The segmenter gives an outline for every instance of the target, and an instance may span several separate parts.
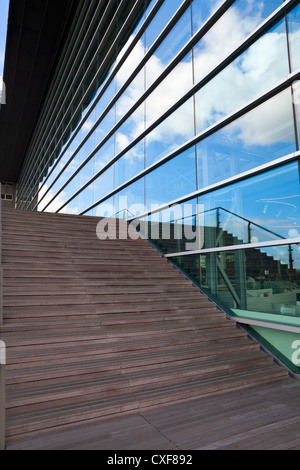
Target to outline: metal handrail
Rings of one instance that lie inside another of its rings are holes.
[[[213,210],[219,209],[224,211],[234,216],[243,220],[249,224],[253,225],[279,238],[284,239],[286,238],[282,236],[252,221],[243,217],[228,210],[221,207],[219,207]]]
[[[117,218],[118,215],[122,213],[123,213],[123,217],[124,219],[126,218],[125,215],[126,211],[129,215],[135,216],[134,215],[131,211],[126,208],[127,209],[122,209],[122,210],[115,213],[112,217],[113,218]]]
[[[269,233],[279,238],[284,240],[286,238],[256,223],[237,214],[222,207],[219,206],[214,208],[205,210],[205,211],[199,213],[198,215],[214,211],[219,211],[221,210],[230,214],[246,222],[251,225],[253,225],[263,230],[264,231]],[[197,215],[198,214],[194,214],[183,218],[174,219],[173,222],[175,222],[189,218],[196,217]]]

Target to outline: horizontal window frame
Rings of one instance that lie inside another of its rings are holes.
[[[97,59],[97,54],[102,44],[109,35],[109,31],[113,28],[114,24],[118,19],[118,13],[125,6],[126,0],[122,0],[122,2],[113,16],[111,23],[109,27],[106,31],[102,39],[101,44],[97,48],[97,50],[87,70],[85,71],[84,76],[77,88],[79,94],[85,78],[94,65],[94,64]],[[116,38],[102,62],[101,66],[99,68],[99,75],[103,65],[110,55],[112,48],[117,44],[117,40],[121,33],[126,29],[126,25],[129,21],[132,14],[134,17],[135,10],[142,2],[142,0],[137,0],[131,14],[127,19],[121,29]],[[76,114],[81,108],[81,106],[89,92],[91,91],[91,85],[97,80],[98,72],[92,82],[86,91],[73,114],[77,115]],[[61,127],[65,117],[68,113],[72,107],[73,100],[71,100],[70,104],[65,112],[60,124],[60,126],[56,130],[49,145],[50,146],[53,141],[55,142],[56,135],[58,131]],[[89,111],[81,122],[81,126],[85,122],[91,112],[97,103],[95,102]],[[67,126],[60,138],[61,142],[68,130],[69,133],[69,127]],[[72,83],[74,83],[77,77],[80,72],[80,68],[78,68]],[[54,150],[51,154],[47,162],[51,161],[53,154],[57,148],[57,145]],[[101,26],[102,22],[100,22],[94,35],[96,35]],[[91,42],[85,54],[85,57],[88,53],[92,44]],[[60,107],[62,107],[68,95],[64,97],[63,104],[60,104]],[[111,5],[109,2],[107,9],[111,10]],[[35,174],[37,174],[39,170],[39,166],[36,170]],[[53,111],[54,114],[57,108],[57,104]],[[86,45],[84,41],[82,46]],[[52,122],[51,120],[47,120],[47,122]],[[43,140],[39,139],[38,140],[43,142]],[[79,126],[78,131],[79,133],[80,128]],[[44,147],[40,151],[41,153]],[[75,135],[72,137],[75,138]]]
[[[240,244],[238,245],[230,245],[226,246],[203,249],[186,251],[174,253],[164,254],[162,256],[169,259],[170,258],[186,256],[197,255],[201,255],[222,252],[246,250],[251,248],[254,249],[264,248],[276,246],[299,245],[300,243],[300,237],[296,237],[298,238],[293,238],[261,242]]]
[[[48,98],[44,106],[46,110],[46,115],[41,118],[40,129],[36,131],[36,134],[28,151],[28,160],[26,163],[27,167],[30,168],[30,164],[34,159],[34,155],[33,153],[37,151],[38,142],[44,141],[46,132],[47,126],[51,121],[57,107],[57,104],[64,91],[71,73],[70,64],[73,57],[69,50],[71,46],[75,48],[81,41],[81,45],[76,54],[75,61],[80,59],[80,54],[81,54],[85,44],[84,38],[89,34],[89,30],[85,33],[84,27],[90,12],[93,8],[95,4],[91,3],[89,8],[85,13],[85,17],[82,26],[78,29],[77,24],[74,31],[78,31],[77,37],[74,45],[68,44],[68,46],[63,54],[64,56],[59,66],[64,71],[56,77]],[[96,10],[92,24],[96,22],[97,11],[100,10],[104,2],[101,0]],[[26,180],[27,174],[25,173],[20,181]],[[67,78],[65,76],[67,72]]]
[[[293,8],[294,4],[299,0],[290,0],[282,5],[255,30],[220,63],[212,71],[190,90],[162,116],[115,157],[110,162],[76,193],[68,199],[66,203],[58,209],[57,213],[64,208],[75,197],[88,186],[141,140],[145,137],[198,91],[202,88],[213,78],[217,75],[269,29],[273,24],[282,19],[288,10]],[[178,155],[203,139],[257,106],[291,85],[300,75],[300,71],[296,71],[289,75],[287,79],[282,81],[276,86],[248,104],[208,128],[188,141],[173,152],[157,162],[125,183],[114,190],[114,194],[120,190],[131,184],[143,176],[170,159]],[[85,161],[47,205],[43,210],[44,211],[61,191],[67,186],[76,175],[86,164],[101,148],[105,144],[132,113],[132,108],[117,125],[112,129],[98,146],[94,150]],[[188,46],[191,40],[196,40],[194,36],[181,51],[176,56],[169,66],[181,56]],[[212,19],[219,11],[218,9],[199,30],[197,34],[203,29],[206,29],[206,23],[212,21]],[[103,198],[91,207],[83,211],[82,215],[103,202]],[[143,103],[144,95],[137,102],[134,107],[134,111]],[[112,195],[111,193],[104,198],[106,199]],[[154,86],[159,81],[160,77],[153,85]],[[226,2],[222,5],[223,8]]]
[[[97,105],[100,100],[122,66],[153,18],[162,5],[165,0],[157,0],[149,14],[141,26],[136,36],[129,46],[125,53],[115,67],[102,88],[99,92],[97,97],[92,104],[70,138],[65,148],[51,169],[43,184],[45,184],[52,173],[80,131],[84,123],[86,122],[93,110]],[[95,129],[97,122],[83,140],[65,166],[67,166],[74,157],[76,155]],[[112,50],[116,46],[118,38],[117,37],[100,65],[99,70],[102,68],[104,63],[108,61]],[[94,85],[97,79],[98,74],[94,78],[89,88],[79,103],[75,112],[76,113],[84,101],[86,95],[89,91],[90,87]],[[43,163],[44,167],[43,171],[45,171],[54,154],[57,149],[57,145],[49,157],[46,163]],[[62,170],[52,184],[53,185],[62,172]],[[67,128],[62,135],[61,139],[63,138],[67,131]],[[39,191],[32,196],[35,197]],[[126,28],[124,24],[122,30]],[[129,19],[125,22],[129,21]]]
[[[291,87],[294,81],[300,78],[300,69],[290,75],[283,81],[273,88],[230,115],[222,119],[181,146],[177,149],[161,159],[116,188],[114,190],[80,213],[81,216],[90,211],[109,198],[132,184],[190,148],[237,119],[279,93]],[[200,189],[181,198],[160,207],[167,207],[180,201],[184,202],[198,196],[247,178],[251,176],[279,166],[284,163],[292,162],[300,157],[300,152],[296,151],[288,155],[259,166],[242,173]],[[111,163],[105,167],[95,176],[61,206],[57,212],[63,209],[73,199],[111,166]],[[149,211],[142,215],[134,218],[143,218],[155,211]],[[159,207],[155,212],[160,211]]]
[[[68,166],[83,146],[119,99],[135,77],[167,36],[173,27],[181,17],[189,6],[191,0],[185,0],[184,2],[175,13],[157,39],[153,44],[143,59],[110,102],[101,115],[74,152],[66,164],[64,168]],[[129,110],[123,118],[118,121],[113,128],[86,159],[78,170],[85,166],[118,129],[131,115],[137,108],[135,103],[134,107]],[[81,128],[80,126],[74,135],[66,148],[51,170],[44,183],[44,185],[58,163]],[[105,89],[101,90],[101,93],[93,105],[93,109],[97,104],[120,68],[119,65],[118,70],[114,70],[114,74]],[[39,202],[39,204],[64,171],[63,168],[51,184]],[[92,110],[92,108],[81,123],[81,126],[85,121]],[[140,37],[140,36],[133,41],[137,43]],[[235,0],[225,0],[225,2],[231,2]],[[53,155],[47,160],[50,161]],[[144,30],[140,33],[143,34]],[[38,204],[36,204],[35,209]]]

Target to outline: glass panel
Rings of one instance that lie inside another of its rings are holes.
[[[145,48],[143,40],[143,36],[142,38],[138,40],[138,41],[120,69],[117,73],[116,78],[116,93],[120,89],[143,59],[145,54]],[[117,64],[122,55],[122,54],[117,57]]]
[[[93,133],[92,137],[94,140],[94,148],[96,148],[103,140],[111,130],[114,127],[116,119],[115,112],[115,105],[100,123]]]
[[[113,191],[114,187],[114,169],[112,165],[111,167],[107,169],[104,173],[94,180],[93,185],[94,196],[93,203],[95,203],[103,198],[112,191]],[[88,208],[88,205],[85,207]]]
[[[298,374],[300,373],[299,347],[300,343],[300,334],[276,329],[254,326],[252,326],[247,329],[249,329],[251,335],[258,340],[261,344],[265,344],[270,351],[283,363],[286,364],[289,369]]]
[[[95,217],[96,215],[96,208],[94,208],[84,214],[86,216],[90,216]]]
[[[255,2],[247,0],[237,0],[234,4],[220,19],[200,41],[194,48],[195,64],[195,76],[196,82],[202,78],[219,63],[223,59],[244,39],[276,8],[282,4],[282,0],[274,1],[269,1]]]
[[[171,259],[174,264],[186,275],[190,278],[198,285],[200,285],[200,255],[189,255],[191,256],[187,256],[175,257]]]
[[[170,209],[164,209],[142,219],[142,222],[149,223],[149,237],[152,241],[156,241],[164,252],[170,253],[244,244],[300,237],[300,196],[298,163],[295,162],[243,181],[209,193],[175,206]],[[155,197],[160,194],[159,187],[159,179],[154,173],[147,175],[147,194],[151,188],[148,178],[152,177],[157,186],[157,190],[153,190],[152,199],[148,197],[147,202],[148,210],[157,210],[162,203],[171,200],[163,194],[160,200]],[[159,232],[165,225],[167,234],[171,223],[171,233],[163,237]],[[150,229],[153,222],[153,234]],[[164,166],[160,169],[163,173]]]
[[[254,248],[242,250],[213,253],[200,256],[201,274],[201,288],[226,309],[230,309],[235,315],[253,319],[300,325],[300,280],[299,276],[300,268],[300,251],[298,245],[287,245],[279,247],[271,247],[263,249]]]
[[[95,175],[100,171],[113,159],[115,146],[114,135],[98,150],[98,151],[95,155],[94,173]]]
[[[145,191],[145,184],[144,178],[140,179],[128,187],[118,193],[114,197],[114,206],[117,214],[122,214],[121,217],[125,214],[128,218],[139,214],[145,212],[145,199],[144,195]]]
[[[92,183],[84,190],[79,193],[78,198],[78,214],[82,213],[86,208],[92,206],[92,205],[94,201],[94,184]]]
[[[200,249],[203,239],[203,230],[201,230],[201,223],[202,221],[201,212],[204,208],[197,206],[197,198],[186,203],[172,205],[164,210],[150,214],[150,215],[140,219],[141,226],[144,230],[144,234],[145,238],[149,238],[163,253],[177,253],[188,250],[196,249]],[[160,205],[154,203],[148,204],[148,210],[155,211]]]
[[[70,146],[65,152],[60,160],[49,176],[46,183],[47,187],[51,187],[50,186],[55,179],[62,170],[68,172],[69,172],[68,166],[67,165],[70,159],[80,144],[80,133],[78,133],[72,142]]]
[[[192,21],[193,33],[194,35],[206,20],[207,20],[220,4],[219,0],[210,0],[209,2],[205,2],[202,0],[193,0],[192,5]]]
[[[146,203],[149,208],[151,204],[162,204],[176,199],[184,195],[191,193],[196,190],[196,173],[195,150],[196,149],[192,148],[169,161],[150,173],[146,177]]]
[[[192,63],[192,55],[191,53],[186,56],[184,61],[180,62],[175,68],[151,94],[146,101],[146,125],[148,126],[153,123],[162,115],[188,91],[190,90],[193,84]]]
[[[199,200],[205,211],[204,223],[205,227],[205,247],[237,245],[252,242],[260,242],[268,240],[279,240],[283,238],[292,238],[300,236],[300,196],[298,164],[293,163],[224,188],[200,197]]]
[[[117,161],[114,165],[115,167],[115,186],[117,187],[124,183],[134,176],[141,172],[145,168],[144,155],[144,141],[142,140]]]
[[[116,116],[118,122],[131,108],[138,100],[142,95],[145,89],[145,72],[143,68],[131,83],[124,92],[116,104]]]
[[[299,146],[300,138],[300,80],[297,80],[293,85],[293,101],[295,106],[296,116],[296,123],[298,139],[298,144]]]
[[[53,204],[58,205],[62,205],[66,203],[79,189],[79,174],[77,174],[68,184],[64,189],[64,190],[59,193],[54,202],[50,206],[52,207]],[[67,213],[77,214],[78,212],[78,198],[76,197],[75,199],[71,201],[68,205],[64,207],[64,212]]]
[[[203,140],[197,145],[198,175],[199,187],[201,188],[246,171],[278,158],[296,151],[296,144],[291,96],[291,91],[288,89],[273,98],[237,120]]]
[[[146,38],[146,48],[149,49],[169,21],[177,10],[182,4],[182,0],[165,0],[163,4],[148,27],[145,34]]]
[[[117,45],[116,47],[119,53],[117,59],[116,63],[118,63],[121,57],[123,57],[126,51],[132,42],[132,41],[136,36],[140,28],[147,17],[149,13],[152,9],[154,5],[156,0],[152,0],[150,1],[148,0],[144,2],[143,10],[144,9],[143,13],[140,18],[137,18],[138,22],[134,27],[134,29],[131,34],[124,46],[120,49],[120,45]],[[125,63],[122,67],[128,68],[127,67],[126,61],[129,59],[126,59]],[[130,58],[129,61],[130,63]]]
[[[94,166],[95,162],[94,161],[95,157],[93,157],[93,158],[89,160],[79,173],[79,189],[81,188],[87,183],[91,180],[94,175]]]
[[[115,213],[115,209],[113,203],[113,196],[106,201],[105,202],[100,204],[91,210],[90,210],[83,215],[101,217],[112,217]]]
[[[297,70],[300,66],[300,56],[299,52],[300,48],[300,5],[299,5],[291,11],[287,16],[289,36],[290,49],[291,59],[291,63],[292,71]]]
[[[281,21],[213,79],[205,86],[196,93],[196,114],[197,132],[199,133],[237,109],[243,106],[270,88],[288,75],[289,71],[288,62],[287,45],[284,21]]]
[[[191,28],[191,10],[189,7],[184,14],[179,20],[152,57],[149,60],[146,65],[146,83],[147,89],[161,74],[167,65],[187,42],[191,37],[192,33]]]
[[[132,72],[143,58],[146,51],[145,44],[145,34],[142,34],[136,45],[127,58],[122,66],[118,72],[117,77],[117,84],[116,91],[120,90],[119,89],[131,74]],[[140,28],[154,6],[156,0],[155,0],[145,2],[145,7],[147,7],[145,12],[140,19],[134,30],[131,34],[124,47],[120,50],[115,63],[113,67],[118,64],[128,48],[137,34]]]
[[[145,130],[145,125],[144,123],[145,119],[144,104],[142,104],[124,123],[118,130],[115,135],[116,143],[115,150],[115,154],[118,155],[122,151]]]
[[[115,80],[114,78],[107,88],[98,102],[94,109],[94,113],[96,120],[99,119],[103,112],[111,101],[115,95],[115,91],[116,85]],[[90,122],[90,117],[89,120]]]
[[[145,140],[146,142],[146,161],[147,167],[151,165],[173,151],[195,135],[194,118],[194,110],[193,97],[187,101],[146,136]]]

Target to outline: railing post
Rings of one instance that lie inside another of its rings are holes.
[[[293,265],[294,267],[293,262],[294,264],[293,255],[293,250],[291,245],[289,245],[289,266],[290,270],[293,270]]]
[[[4,342],[0,340],[0,450],[5,450],[6,442],[6,437],[5,433],[6,427],[6,408],[5,377],[6,355],[6,347]]]
[[[248,222],[248,243],[251,243],[252,236],[251,231],[251,222]]]

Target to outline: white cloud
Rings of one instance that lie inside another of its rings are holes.
[[[89,132],[92,128],[94,124],[94,122],[90,120],[86,120],[82,126],[82,130],[85,132]]]
[[[279,58],[287,56],[286,36],[284,32],[274,30],[261,38],[245,53],[228,67],[197,94],[196,109],[198,131],[207,127],[245,104],[279,81],[288,73],[287,62]],[[230,8],[204,38],[200,42],[200,47],[195,49],[195,66],[198,77],[203,76],[210,70],[261,22],[262,3],[249,0],[243,13],[235,7]],[[295,136],[286,133],[286,129],[279,129],[284,120],[288,121],[291,113],[290,103],[283,96],[268,103],[259,109],[260,117],[250,113],[239,121],[238,131],[240,140],[246,145],[268,145],[274,142],[274,129],[278,130],[276,137],[280,140],[289,141]],[[181,62],[163,81],[146,100],[146,128],[154,122],[192,87],[192,64],[190,60]],[[158,141],[170,145],[170,152],[176,145],[176,139],[188,135],[191,127],[192,114],[187,104],[179,109],[168,119],[147,136],[147,142]],[[144,130],[143,109],[132,115],[125,130],[117,134],[117,151],[121,151]],[[124,115],[144,92],[144,84],[142,74],[130,86],[119,101],[117,107],[117,117]],[[144,56],[144,45],[140,40],[119,73],[121,82],[125,79]],[[155,54],[146,64],[146,80],[148,86],[164,71],[165,66]],[[251,13],[255,7],[255,15]]]
[[[37,210],[42,211],[55,195],[51,189],[48,191],[47,185],[43,185],[40,190],[39,195],[39,201],[47,191],[48,192],[44,198],[40,204],[38,204]],[[65,202],[67,194],[65,192],[61,192],[54,200],[46,209],[46,212],[57,212],[60,208]],[[72,214],[78,214],[78,207],[70,208],[67,204],[59,213]]]
[[[298,230],[296,229],[290,229],[288,232],[288,237],[291,238],[296,238],[300,237],[300,234]]]

